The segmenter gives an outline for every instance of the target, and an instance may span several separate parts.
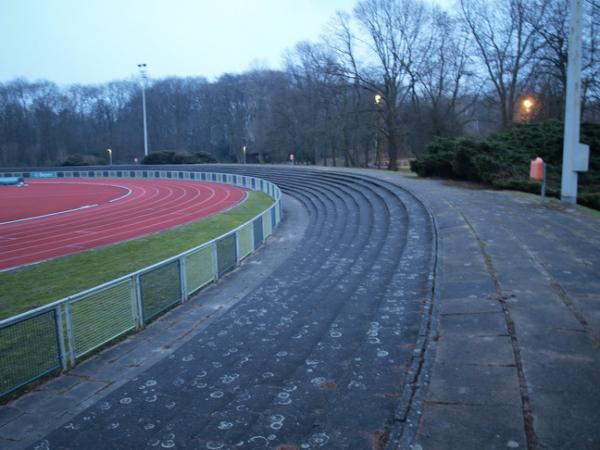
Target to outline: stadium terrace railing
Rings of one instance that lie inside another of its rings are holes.
[[[148,323],[176,305],[186,301],[195,292],[219,278],[234,268],[272,233],[282,217],[281,192],[276,185],[260,178],[229,174],[152,169],[148,170],[75,170],[52,172],[22,172],[0,173],[0,176],[89,178],[148,178],[194,180],[228,184],[264,192],[276,200],[272,206],[244,224],[208,242],[165,260],[122,277],[27,312],[0,321],[0,399],[51,373],[72,368],[77,362],[126,333],[143,328]]]

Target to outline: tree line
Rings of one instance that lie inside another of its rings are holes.
[[[566,88],[569,18],[568,0],[458,0],[452,13],[421,0],[360,0],[351,13],[336,13],[318,42],[301,42],[285,53],[283,70],[253,70],[239,74],[224,74],[213,82],[201,77],[176,77],[147,81],[146,92],[150,151],[210,152],[221,162],[242,162],[244,146],[248,162],[284,162],[293,154],[299,163],[396,168],[401,159],[420,154],[429,141],[438,136],[485,135],[493,131],[510,129],[514,123],[563,118]],[[129,163],[143,155],[141,80],[116,81],[99,85],[58,86],[50,81],[15,80],[0,84],[0,163],[4,166],[41,165],[57,164],[74,154],[85,155],[92,163],[107,160],[106,148],[112,148],[115,163]],[[600,1],[585,0],[582,88],[584,120],[600,120]]]

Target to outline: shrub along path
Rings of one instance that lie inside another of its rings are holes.
[[[548,195],[559,197],[562,166],[563,134],[563,123],[551,122],[517,125],[509,132],[493,134],[482,140],[467,137],[461,138],[439,138],[428,145],[424,154],[412,163],[413,169],[422,176],[431,176],[454,179],[485,182],[498,188],[519,190],[536,193],[540,193],[540,183],[529,179],[529,165],[531,160],[541,156],[546,163],[548,185],[547,189]],[[579,188],[578,203],[600,210],[600,124],[587,123],[582,125],[581,141],[590,146],[590,157],[589,170],[579,174]]]

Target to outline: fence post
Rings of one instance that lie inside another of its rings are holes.
[[[218,257],[217,244],[216,240],[212,242],[211,249],[213,265],[213,272],[214,280],[217,281],[219,277],[218,268]]]
[[[187,299],[187,281],[186,277],[187,271],[186,256],[182,256],[178,259],[179,263],[180,286],[181,294],[181,303],[185,302]]]
[[[132,280],[131,287],[131,292],[130,296],[132,303],[132,309],[136,325],[137,330],[143,328],[144,323],[142,302],[141,295],[140,276],[137,274],[130,279]]]
[[[256,248],[256,246],[254,232],[254,219],[253,219],[248,226],[250,230],[250,236],[251,248],[253,252]]]
[[[65,310],[65,314],[67,341],[66,350],[67,348],[67,366],[72,368],[75,364],[75,352],[74,345],[75,343],[73,331],[72,317],[71,308],[71,304],[67,301],[64,305]]]
[[[240,264],[241,259],[240,254],[240,230],[238,229],[234,234],[235,243],[236,259],[236,266]]]
[[[68,353],[66,346],[64,332],[66,331],[64,330],[63,313],[64,305],[60,304],[55,308],[56,324],[57,332],[58,336],[59,352],[62,370],[64,371],[69,368],[68,361],[67,353]]]

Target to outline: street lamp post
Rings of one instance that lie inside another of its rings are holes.
[[[375,137],[376,165],[378,169],[381,169],[381,155],[379,138],[380,118],[380,107],[382,100],[382,96],[379,94],[375,94],[374,99],[377,111],[376,121],[375,126],[376,126],[375,131]]]
[[[561,202],[575,204],[577,199],[578,179],[578,172],[588,171],[589,161],[589,147],[579,142],[580,136],[581,106],[581,76],[582,42],[583,0],[570,0],[570,20],[567,74],[567,88],[565,104],[565,120],[561,185]]]
[[[139,68],[142,80],[142,95],[143,117],[144,144],[144,155],[148,157],[148,148],[147,127],[146,106],[145,89],[145,85],[147,78],[147,73],[146,68],[148,64],[142,63],[137,65],[138,69]]]
[[[110,148],[108,149],[107,150],[109,157],[109,165],[112,166],[112,151]]]
[[[245,146],[244,145],[242,149],[243,151],[243,164],[246,164],[246,153],[247,147]]]

